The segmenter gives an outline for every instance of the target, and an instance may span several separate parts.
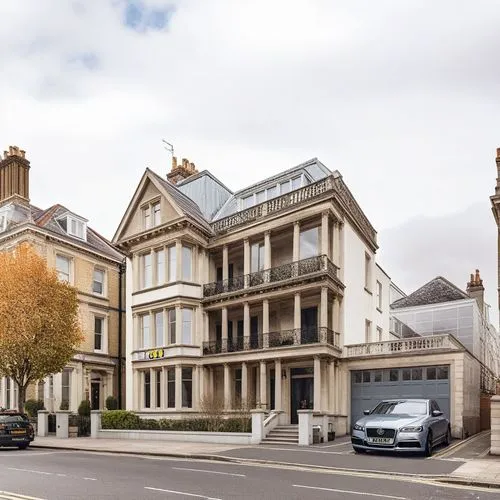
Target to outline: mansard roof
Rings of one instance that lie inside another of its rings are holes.
[[[463,291],[442,276],[438,276],[407,296],[397,300],[391,304],[391,308],[397,309],[434,304],[459,300],[469,299],[470,297]]]

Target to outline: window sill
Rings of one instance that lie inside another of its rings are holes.
[[[192,286],[201,287],[202,284],[192,281],[177,280],[179,281],[170,281],[165,283],[152,286],[148,287],[141,288],[133,292],[132,295],[136,295],[141,293],[153,291],[171,286],[178,285],[188,285]]]
[[[369,295],[373,295],[373,294],[367,287],[364,287],[365,293],[366,291]]]

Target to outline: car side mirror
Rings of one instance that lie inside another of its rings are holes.
[[[370,410],[364,410],[363,413],[365,415],[369,415],[370,414]]]
[[[443,414],[443,412],[438,410],[433,410],[432,412],[432,416],[437,417],[442,416]]]

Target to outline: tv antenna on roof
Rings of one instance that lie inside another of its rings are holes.
[[[172,158],[174,155],[174,148],[172,144],[168,142],[164,139],[162,139],[162,141],[165,145],[164,148],[172,154]]]

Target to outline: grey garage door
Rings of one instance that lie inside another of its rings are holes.
[[[416,398],[435,399],[445,416],[450,417],[450,387],[449,376],[450,372],[448,364],[443,366],[420,367],[355,371],[351,372],[351,426],[358,419],[363,416],[363,411],[374,408],[379,401],[386,399],[409,398]]]

